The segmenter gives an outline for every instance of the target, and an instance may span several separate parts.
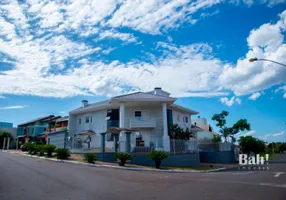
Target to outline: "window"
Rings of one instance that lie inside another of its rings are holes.
[[[186,116],[184,116],[183,119],[184,122],[187,123],[188,123],[188,117]]]
[[[135,111],[135,119],[137,120],[141,120],[142,119],[142,115],[141,111]]]
[[[180,115],[177,115],[177,121],[180,122]]]
[[[89,123],[90,121],[89,117],[85,117],[85,123]]]
[[[90,122],[92,123],[92,115],[90,118]]]
[[[81,118],[79,118],[79,124],[81,124]]]
[[[114,141],[114,134],[112,133],[107,133],[106,136],[106,141]]]

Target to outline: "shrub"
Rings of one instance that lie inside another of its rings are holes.
[[[56,157],[59,159],[67,159],[71,156],[70,155],[69,149],[63,148],[58,148],[54,151],[56,152]]]
[[[28,151],[29,154],[34,154],[34,153],[36,149],[36,148],[35,144],[33,144],[28,142],[24,144],[23,147],[24,149]]]
[[[40,156],[43,156],[45,151],[44,146],[45,145],[37,144],[39,145],[35,145],[35,154],[39,153]]]
[[[85,160],[89,163],[94,163],[94,162],[96,159],[96,155],[95,154],[87,153],[85,154],[84,155]]]
[[[45,145],[44,146],[45,152],[46,152],[48,157],[52,157],[52,153],[55,151],[56,147],[56,146],[51,144],[47,144]]]
[[[158,170],[159,167],[160,169],[161,161],[164,159],[168,158],[168,154],[166,152],[162,151],[158,151],[154,150],[155,151],[151,151],[150,154],[149,152],[147,156],[151,159],[155,161],[155,166]]]
[[[127,161],[132,159],[132,158],[131,154],[127,153],[120,152],[122,153],[118,153],[114,156],[119,160],[119,163],[117,163],[121,166],[124,166],[126,162]]]

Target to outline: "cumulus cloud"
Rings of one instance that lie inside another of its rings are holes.
[[[280,20],[273,24],[268,23],[263,25],[258,28],[251,31],[249,36],[247,39],[249,50],[244,58],[238,60],[236,66],[226,64],[222,73],[219,77],[219,81],[224,88],[234,91],[235,95],[245,95],[258,92],[268,88],[272,86],[286,82],[286,68],[282,66],[269,62],[265,62],[259,61],[252,63],[248,62],[250,58],[257,57],[263,59],[277,60],[283,63],[286,63],[286,45],[284,42],[284,36],[283,34],[286,28],[286,11],[280,14]]]
[[[237,98],[234,96],[230,98],[224,97],[220,98],[220,102],[230,107],[231,106],[236,102],[237,104],[241,104],[241,99]]]
[[[168,38],[169,43],[158,42],[154,49],[157,51],[156,56],[149,52],[145,52],[153,59],[149,62],[139,58],[126,62],[115,60],[109,62],[98,59],[97,55],[108,54],[113,48],[100,46],[96,41],[107,39],[117,39],[124,44],[138,43],[141,34],[164,34],[169,30],[173,30],[185,23],[192,24],[207,16],[207,9],[224,1],[217,0],[198,1],[180,0],[152,0],[148,1],[118,0],[75,0],[65,1],[31,0],[23,1],[6,0],[0,2],[0,52],[6,57],[2,60],[12,65],[7,69],[0,71],[0,94],[33,95],[51,97],[69,97],[79,95],[105,95],[110,96],[136,90],[149,90],[157,86],[161,86],[177,97],[201,97],[226,96],[233,93],[237,96],[255,93],[277,84],[285,83],[285,69],[270,63],[249,63],[247,59],[254,56],[284,61],[286,48],[284,41],[285,19],[286,11],[280,15],[280,20],[273,24],[266,24],[252,31],[247,39],[249,50],[245,59],[239,59],[236,67],[212,56],[213,54],[212,48],[209,44],[199,43],[187,45],[172,45],[172,38]],[[240,98],[234,97],[224,97],[220,101],[229,106],[235,104],[242,104]],[[86,38],[96,42],[92,46]],[[284,96],[286,96],[285,87],[283,87]],[[126,88],[131,88],[127,92]]]
[[[249,98],[249,99],[254,100],[258,99],[261,95],[261,93],[257,92],[255,93],[253,93]]]

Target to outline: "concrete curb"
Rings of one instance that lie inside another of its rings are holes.
[[[122,170],[139,171],[161,172],[170,173],[204,173],[221,171],[226,169],[225,167],[211,170],[175,170],[177,169],[171,170],[162,170],[158,169],[142,168],[124,167],[119,166],[105,165],[93,164],[76,161],[68,160],[64,160],[52,158],[40,157],[38,156],[25,154],[17,152],[11,152],[6,150],[2,152],[7,152],[21,155],[29,157],[32,157],[47,160],[53,161],[55,162],[68,163],[87,166],[93,167],[106,168],[118,169]]]

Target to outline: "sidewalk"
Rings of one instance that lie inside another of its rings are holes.
[[[75,164],[88,166],[93,167],[109,168],[116,169],[124,170],[139,171],[146,171],[161,172],[182,173],[203,173],[212,172],[223,171],[227,169],[226,167],[221,167],[216,169],[206,170],[200,170],[188,169],[183,167],[175,169],[164,169],[164,167],[161,169],[156,169],[150,166],[146,166],[134,165],[126,164],[125,168],[117,165],[119,164],[115,163],[110,163],[98,161],[94,164],[84,162],[77,159],[72,154],[71,158],[76,160],[62,160],[54,158],[39,157],[39,156],[34,155],[30,155],[26,152],[13,150],[5,150],[1,152],[5,152],[15,154],[31,157],[58,162]],[[222,165],[218,165],[216,166],[220,166]],[[207,165],[210,166],[210,164]]]

